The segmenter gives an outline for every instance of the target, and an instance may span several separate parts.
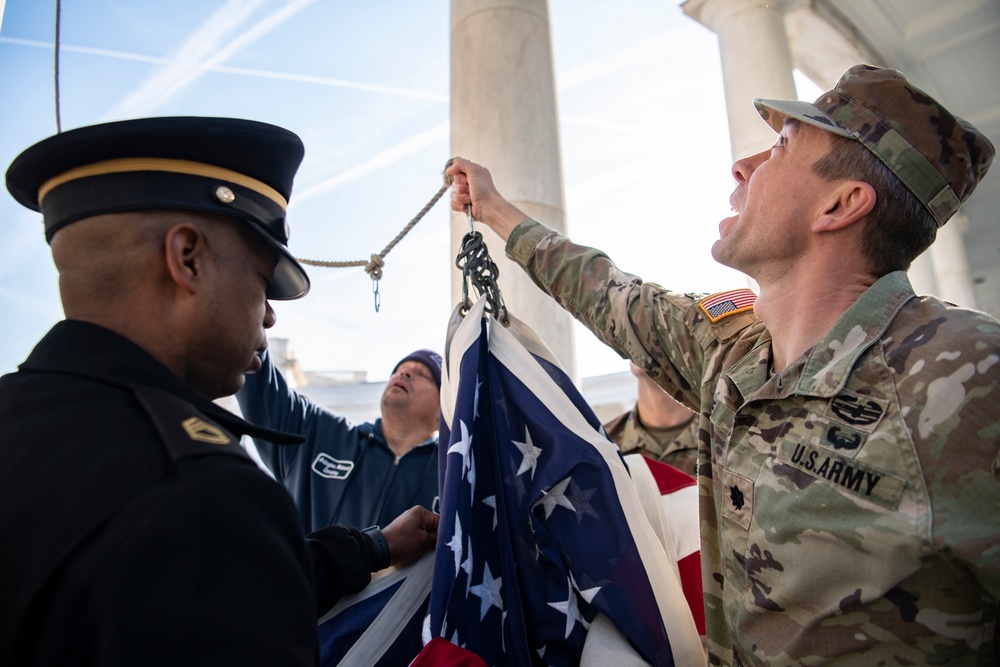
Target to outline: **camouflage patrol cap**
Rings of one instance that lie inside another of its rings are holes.
[[[940,227],[948,221],[972,192],[992,164],[995,150],[991,142],[972,125],[951,113],[938,102],[912,84],[897,70],[857,64],[850,68],[840,79],[833,90],[823,93],[814,103],[792,100],[755,99],[754,104],[759,114],[779,134],[785,119],[791,117],[841,136],[858,140],[892,171],[929,211]]]

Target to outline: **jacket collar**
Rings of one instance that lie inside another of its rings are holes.
[[[372,423],[363,424],[359,427],[359,431],[366,434],[369,440],[373,440],[388,449],[388,445],[385,438],[382,428],[382,419],[378,418]],[[439,440],[439,433],[435,432],[436,433],[422,443],[415,445],[413,449],[430,445],[437,445]]]
[[[129,389],[152,388],[168,392],[186,401],[236,435],[258,437],[276,444],[299,444],[304,441],[301,437],[268,429],[251,424],[213,402],[169,370],[149,354],[127,338],[98,325],[74,320],[65,320],[56,324],[36,346],[19,368],[23,371],[64,373],[87,377],[104,383]]]
[[[773,379],[770,374],[772,348],[770,333],[765,330],[750,352],[728,370],[727,374],[745,398],[754,397],[763,399],[780,398],[791,394],[830,397],[838,395],[844,388],[851,372],[861,355],[882,337],[899,311],[915,295],[905,272],[900,271],[884,275],[862,294],[838,319],[820,342]]]
[[[685,443],[680,441],[680,437],[690,426],[696,415],[692,413],[690,417],[681,423],[669,427],[657,429],[645,426],[640,422],[637,409],[621,415],[605,427],[608,434],[620,428],[620,433],[613,439],[620,443],[632,443],[635,449],[641,449],[651,453],[661,460],[666,456],[675,452],[690,449]]]
[[[825,396],[835,396],[844,388],[850,373],[861,355],[882,337],[902,307],[915,296],[905,272],[899,271],[885,275],[863,293],[860,298],[845,311],[826,335],[808,354],[797,388],[797,393]]]

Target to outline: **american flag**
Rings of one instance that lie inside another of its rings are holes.
[[[749,288],[740,288],[710,295],[702,299],[698,304],[713,323],[727,315],[752,310],[757,295]]]
[[[653,665],[693,664],[705,657],[674,569],[647,521],[616,446],[608,440],[592,412],[546,348],[529,329],[515,320],[508,330],[484,316],[481,300],[451,334],[442,389],[441,516],[424,642],[440,637],[479,656],[489,665],[578,665],[586,662],[587,644],[596,640],[618,654],[630,653]]]
[[[357,594],[344,597],[318,621],[320,664],[324,667],[402,667],[410,664],[423,647],[421,634],[428,601],[433,569],[433,554],[429,553],[414,563],[404,567],[394,567],[377,573],[367,587]]]

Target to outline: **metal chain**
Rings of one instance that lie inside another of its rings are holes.
[[[500,270],[490,257],[488,248],[480,232],[474,230],[469,232],[463,237],[462,246],[456,258],[456,266],[463,272],[462,289],[463,302],[459,313],[464,317],[473,304],[469,296],[469,287],[470,283],[480,297],[485,295],[486,301],[485,310],[505,326],[509,326],[509,315],[497,282]]]

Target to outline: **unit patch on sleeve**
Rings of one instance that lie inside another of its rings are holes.
[[[718,293],[710,295],[701,300],[698,305],[713,324],[728,316],[752,310],[757,295],[747,287]]]

